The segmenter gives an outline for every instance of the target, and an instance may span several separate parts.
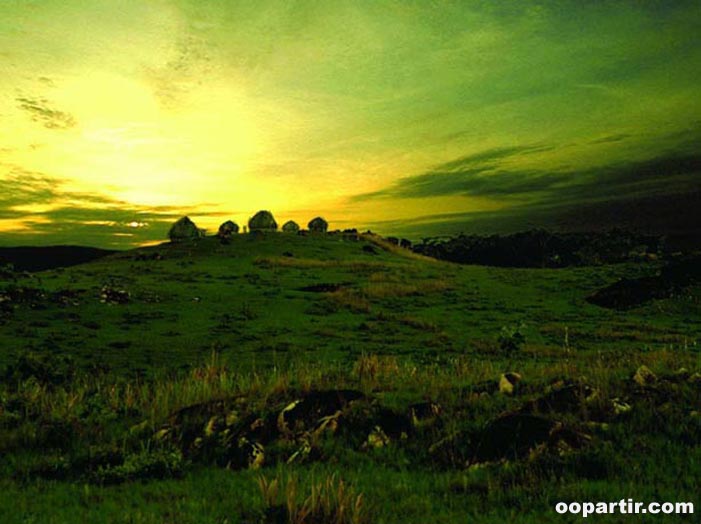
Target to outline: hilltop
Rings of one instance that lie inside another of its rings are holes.
[[[13,283],[3,306],[5,310],[0,343],[11,350],[2,354],[3,364],[22,348],[68,354],[79,362],[141,373],[160,366],[186,367],[200,362],[215,350],[227,360],[247,368],[270,366],[292,360],[349,361],[364,353],[407,355],[420,361],[495,350],[503,330],[522,330],[528,351],[560,351],[565,341],[573,348],[613,350],[632,340],[652,348],[686,344],[699,335],[700,323],[679,324],[675,314],[659,315],[659,309],[695,311],[700,307],[692,301],[681,305],[678,300],[656,303],[622,315],[587,303],[586,298],[604,285],[612,283],[624,276],[635,277],[654,273],[659,266],[656,262],[551,270],[515,270],[450,264],[414,254],[373,235],[290,235],[277,233],[257,235],[235,235],[227,245],[212,236],[184,244],[170,243],[111,254],[88,263],[27,276]]]

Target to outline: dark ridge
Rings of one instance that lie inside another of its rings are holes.
[[[506,267],[545,268],[555,268],[625,262],[630,261],[653,260],[667,255],[669,249],[666,238],[639,234],[615,229],[605,232],[556,233],[543,230],[531,230],[508,235],[498,235],[484,236],[462,234],[448,239],[426,238],[420,243],[413,246],[413,251],[426,256],[458,263]]]
[[[12,264],[16,270],[34,272],[63,267],[68,267],[92,261],[117,252],[118,251],[89,247],[71,246],[26,247],[0,247],[0,265],[7,264]]]
[[[695,256],[669,264],[661,269],[657,275],[631,279],[622,279],[597,291],[587,298],[588,302],[605,308],[621,310],[630,309],[644,304],[652,300],[670,298],[682,294],[687,287],[701,282],[701,256]]]

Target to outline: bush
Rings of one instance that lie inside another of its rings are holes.
[[[501,351],[506,354],[509,355],[520,350],[525,342],[525,337],[522,331],[525,327],[523,324],[516,326],[506,326],[502,327],[498,340],[499,346]]]
[[[180,478],[184,471],[184,460],[180,451],[172,449],[158,449],[135,454],[127,455],[122,464],[101,466],[92,474],[92,481],[103,484],[115,484],[133,480]]]
[[[30,379],[34,379],[41,384],[54,386],[68,383],[73,380],[75,373],[75,362],[71,357],[64,355],[38,354],[30,351],[21,353],[14,362],[10,364],[3,375],[3,379],[16,384]]]

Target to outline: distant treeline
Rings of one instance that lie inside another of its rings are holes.
[[[630,260],[653,259],[667,251],[664,237],[648,236],[615,229],[605,232],[553,233],[545,230],[531,230],[508,235],[479,236],[462,234],[449,239],[427,238],[412,247],[416,253],[458,263],[510,267],[549,268],[622,262]]]

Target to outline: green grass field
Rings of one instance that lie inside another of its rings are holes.
[[[558,515],[553,508],[559,500],[696,501],[701,467],[701,352],[701,288],[690,288],[679,296],[623,312],[600,308],[584,301],[589,294],[620,278],[654,274],[656,262],[548,270],[461,266],[421,257],[371,235],[237,235],[226,245],[211,237],[187,244],[167,244],[123,252],[78,266],[0,280],[0,373],[0,522],[266,523],[271,522],[576,522],[580,517]],[[291,427],[280,418],[316,391],[353,390],[364,398],[329,408],[315,405]],[[512,371],[523,376],[512,393],[499,391],[500,375]],[[522,423],[547,424],[547,429],[527,438],[528,428],[508,426],[509,413]],[[657,377],[637,383],[631,378],[644,363]],[[244,446],[263,445],[264,459],[254,459]],[[606,514],[599,521],[624,522],[637,517]],[[438,405],[424,421],[415,405]]]

